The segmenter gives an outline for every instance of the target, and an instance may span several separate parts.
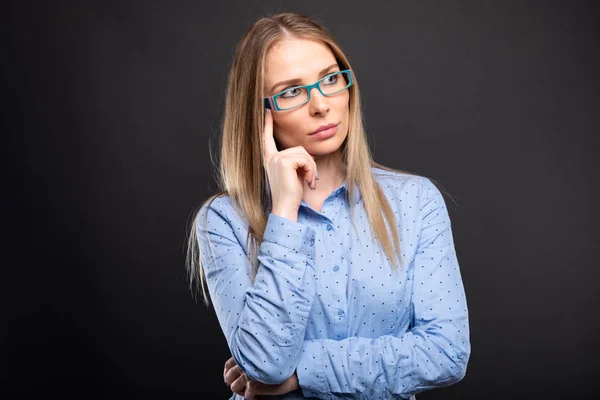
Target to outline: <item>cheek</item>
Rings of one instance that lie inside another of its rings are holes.
[[[340,98],[336,98],[336,107],[338,111],[339,112],[343,115],[344,115],[348,114],[349,110],[349,95],[347,91],[345,91],[343,96],[338,97]]]
[[[278,132],[281,136],[288,136],[297,134],[300,126],[302,126],[303,122],[306,118],[299,112],[288,112],[283,115],[278,116],[277,120],[274,120],[274,131]]]
[[[302,130],[299,128],[303,126],[304,117],[302,117],[300,113],[287,113],[284,115],[280,116],[274,121],[273,132],[280,152],[283,147],[287,148],[293,144],[298,136],[302,136]]]

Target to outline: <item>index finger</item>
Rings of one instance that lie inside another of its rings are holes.
[[[225,366],[226,370],[230,369],[231,368],[235,365],[236,365],[235,359],[232,357],[226,361]]]
[[[264,129],[263,137],[264,143],[264,150],[265,158],[270,155],[278,153],[277,147],[273,137],[273,121],[270,109],[266,109]]]

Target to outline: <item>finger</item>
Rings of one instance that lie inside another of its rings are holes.
[[[232,357],[228,359],[225,364],[225,368],[228,369],[232,367],[237,364],[234,358]]]
[[[319,179],[317,166],[315,161],[316,157],[316,155],[311,154],[302,146],[295,146],[297,147],[289,148],[278,153],[282,155],[287,153],[294,154],[305,154],[309,156],[311,160],[314,167],[312,171],[313,176],[311,177],[312,181],[317,180]]]
[[[293,163],[292,167],[297,170],[301,170],[304,174],[304,179],[309,187],[313,188],[314,178],[315,177],[314,162],[306,154],[300,153],[299,154],[289,155],[282,160],[282,162],[289,163]]]
[[[239,366],[235,365],[227,371],[225,378],[225,382],[228,384],[233,383],[243,372]]]
[[[223,378],[225,379],[226,372],[227,372],[229,368],[228,367],[228,361],[230,360],[227,360],[224,365]]]
[[[264,142],[264,152],[265,160],[270,156],[278,152],[275,141],[273,135],[273,121],[272,117],[271,110],[267,109],[264,119],[265,120],[263,136]]]
[[[243,373],[231,384],[230,388],[233,392],[241,396],[244,396],[246,389],[247,382],[246,375],[247,374]]]
[[[244,395],[244,398],[248,400],[256,400],[259,398],[258,395],[259,392],[255,389],[257,387],[255,386],[256,382],[252,379],[247,379],[247,382]]]
[[[225,362],[223,376],[224,374],[224,379],[227,371],[228,370],[235,365],[236,365],[235,359],[232,357]]]
[[[307,154],[311,157],[314,165],[314,174],[313,181],[317,180],[319,179],[317,166],[315,161],[316,157],[315,155],[309,153],[305,150]]]

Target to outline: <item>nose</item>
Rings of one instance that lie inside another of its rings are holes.
[[[329,112],[328,98],[322,95],[318,89],[319,88],[314,88],[311,90],[309,104],[311,114],[323,114]]]

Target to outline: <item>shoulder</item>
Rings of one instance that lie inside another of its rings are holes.
[[[435,181],[427,177],[404,171],[376,167],[372,167],[373,174],[377,182],[392,205],[410,211],[418,211],[431,202],[436,203],[444,202],[442,194]]]
[[[198,211],[196,225],[198,229],[208,226],[213,229],[225,226],[235,227],[237,231],[245,225],[232,201],[231,197],[224,192],[222,192],[208,198],[203,204]]]
[[[415,196],[419,197],[425,188],[432,184],[429,178],[412,173],[399,170],[387,169],[373,166],[372,169],[373,174],[376,181],[387,195],[393,194],[398,195],[404,194],[404,196],[414,197]]]
[[[202,217],[213,217],[217,215],[225,216],[231,211],[232,207],[232,203],[230,198],[227,194],[219,193],[208,198],[202,205],[197,213]]]

